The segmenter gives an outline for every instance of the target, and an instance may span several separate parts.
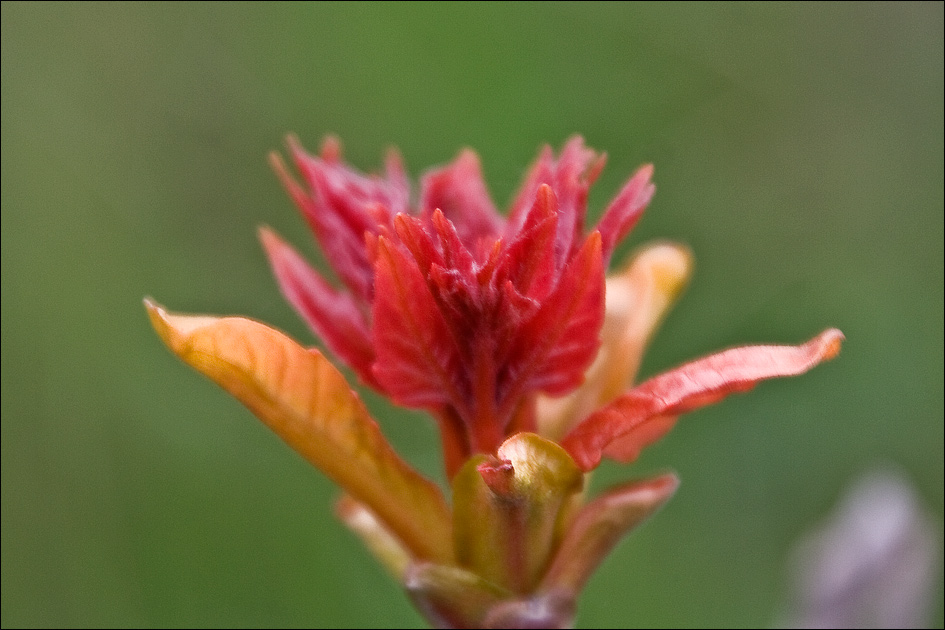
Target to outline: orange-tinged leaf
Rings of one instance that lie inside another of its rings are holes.
[[[650,443],[663,434],[655,434],[645,423],[659,421],[667,432],[672,425],[666,418],[717,402],[732,393],[747,391],[761,380],[777,377],[803,374],[821,362],[833,358],[839,351],[843,338],[839,330],[829,329],[800,346],[749,346],[732,349],[691,362],[647,381],[593,414],[568,433],[561,443],[584,471],[597,467],[604,453],[622,461],[631,461],[640,449],[640,441]],[[640,440],[632,439],[633,434],[640,435]]]
[[[672,473],[652,479],[634,482],[611,489],[582,508],[572,522],[543,580],[539,590],[546,590],[564,592],[576,597],[592,573],[623,536],[658,510],[673,494],[678,486],[678,480]]]
[[[358,397],[338,371],[317,351],[307,350],[283,334],[257,322],[245,318],[173,315],[149,300],[144,301],[156,331],[177,356],[234,395],[294,449],[372,511],[395,536],[418,558],[450,563],[452,556],[450,514],[439,489],[404,463],[392,449]]]

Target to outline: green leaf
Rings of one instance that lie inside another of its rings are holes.
[[[498,449],[497,458],[481,455],[470,459],[453,480],[454,536],[458,562],[486,579],[518,593],[529,593],[539,582],[555,546],[556,526],[566,500],[582,488],[583,475],[571,458],[560,446],[534,434],[520,433],[510,438]]]

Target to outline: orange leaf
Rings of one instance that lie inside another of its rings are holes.
[[[288,444],[360,502],[366,505],[417,558],[446,562],[452,561],[450,513],[439,489],[408,466],[392,449],[358,397],[342,376],[319,352],[303,348],[285,335],[258,322],[242,318],[224,318],[170,314],[150,300],[144,300],[153,325],[168,347],[180,358],[234,395]]]

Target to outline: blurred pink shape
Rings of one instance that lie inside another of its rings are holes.
[[[794,580],[791,612],[784,626],[800,628],[910,628],[929,627],[933,592],[941,563],[941,553],[938,537],[911,484],[901,473],[884,468],[869,472],[858,480],[840,500],[834,512],[824,523],[801,540],[794,552]]]

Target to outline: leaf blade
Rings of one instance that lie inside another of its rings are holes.
[[[246,318],[173,315],[149,300],[144,301],[154,327],[168,347],[184,361],[234,395],[285,442],[366,506],[419,558],[449,562],[452,557],[450,514],[439,489],[412,469],[392,450],[362,403],[339,372],[320,353],[303,348],[282,333]]]
[[[655,435],[646,422],[681,414],[719,401],[730,394],[750,390],[757,382],[770,378],[803,374],[821,362],[836,357],[844,335],[837,329],[828,329],[806,343],[796,346],[748,346],[735,348],[691,362],[647,381],[591,415],[566,435],[561,444],[585,471],[595,468],[604,454],[623,461],[631,461],[640,448],[639,441],[651,443],[672,427],[673,422],[664,422],[664,432]],[[640,440],[633,440],[634,433],[638,433]]]

